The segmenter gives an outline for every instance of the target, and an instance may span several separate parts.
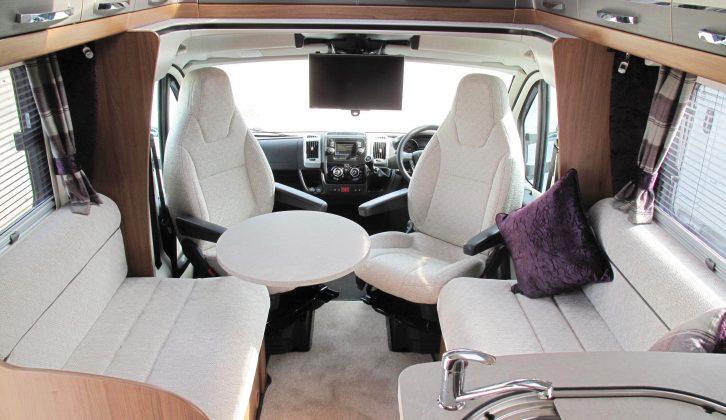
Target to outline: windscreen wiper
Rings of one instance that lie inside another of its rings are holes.
[[[257,128],[252,128],[251,130],[255,136],[256,137],[264,137],[285,138],[298,137],[300,136],[290,134],[275,132]]]

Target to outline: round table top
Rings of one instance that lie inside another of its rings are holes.
[[[337,279],[353,271],[368,255],[370,248],[370,237],[361,226],[343,217],[327,213],[311,211],[283,211],[256,216],[231,227],[217,241],[217,261],[229,274],[250,282],[273,287],[296,287],[320,284]]]

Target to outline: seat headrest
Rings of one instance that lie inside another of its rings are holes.
[[[464,77],[459,83],[453,105],[448,120],[454,123],[458,136],[459,143],[475,147],[483,145],[487,140],[491,131],[504,117],[510,113],[507,89],[501,79],[495,76],[480,74],[471,74]]]
[[[181,94],[180,101],[181,109],[186,111],[190,117],[195,118],[200,126],[206,142],[212,142],[228,136],[232,119],[237,111],[232,92],[230,81],[227,75],[223,70],[209,67],[192,71],[184,79],[180,90]]]

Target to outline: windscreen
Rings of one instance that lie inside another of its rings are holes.
[[[449,111],[459,82],[466,74],[479,73],[496,75],[509,87],[512,80],[512,74],[499,69],[406,59],[404,72],[403,105],[401,110],[380,110],[362,111],[360,115],[354,117],[349,110],[309,108],[309,65],[307,56],[303,59],[283,59],[244,62],[219,66],[229,75],[236,103],[248,127],[260,130],[284,133],[338,131],[405,133],[415,127],[428,124],[441,124]]]
[[[404,58],[400,56],[369,55],[329,54],[311,54],[309,58],[309,92],[310,108],[342,109],[355,110],[402,110],[402,100],[404,65]]]

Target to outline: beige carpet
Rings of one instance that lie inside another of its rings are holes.
[[[398,419],[397,380],[402,369],[414,364],[430,362],[432,356],[412,353],[393,353],[388,350],[384,317],[359,301],[332,301],[316,311],[312,350],[305,353],[294,353],[272,356],[268,363],[268,372],[272,378],[272,383],[266,393],[261,420],[296,419]]]

